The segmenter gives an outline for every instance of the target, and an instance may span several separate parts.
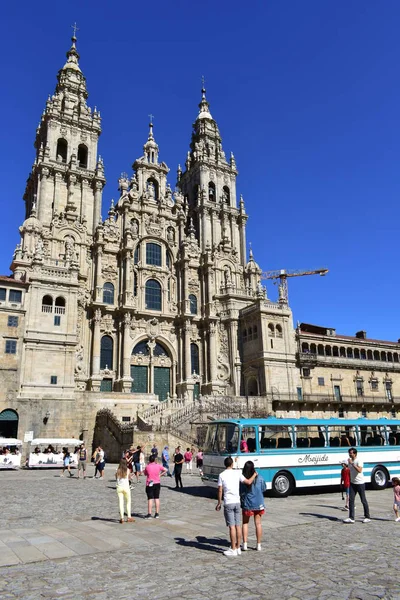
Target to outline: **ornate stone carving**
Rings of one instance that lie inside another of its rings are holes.
[[[146,217],[145,222],[145,227],[148,234],[156,236],[161,236],[163,226],[164,222],[164,218],[159,217],[154,213]]]

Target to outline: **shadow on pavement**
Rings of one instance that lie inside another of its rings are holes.
[[[342,518],[334,517],[328,515],[316,513],[312,513],[308,512],[307,513],[303,512],[298,513],[303,516],[312,516],[320,519],[324,519],[329,520],[335,522],[341,522],[342,520]]]
[[[197,497],[212,499],[216,499],[216,491],[212,488],[208,488],[202,485],[200,486],[184,486],[183,488],[175,489],[174,487],[166,486],[161,486],[179,494],[184,494],[192,496]]]
[[[91,520],[96,521],[101,521],[115,523],[119,523],[119,519],[115,518],[116,519],[110,518],[106,518],[93,516],[92,515]]]
[[[191,547],[195,548],[199,550],[203,550],[221,554],[224,550],[216,546],[222,546],[229,547],[229,543],[226,539],[220,538],[207,538],[203,536],[196,536],[195,540],[186,540],[183,538],[175,538],[176,543],[181,546],[187,547]]]

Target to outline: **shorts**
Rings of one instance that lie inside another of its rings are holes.
[[[350,491],[350,487],[344,487],[343,490],[347,496],[348,494],[349,496]]]
[[[78,463],[78,470],[82,470],[80,469],[86,470],[87,464],[87,463],[88,462],[79,460]]]
[[[99,462],[96,466],[97,466],[97,470],[100,472],[102,472],[104,469],[105,465],[105,461],[103,461]]]
[[[394,508],[398,510],[399,512],[400,510],[400,502],[396,502],[395,500],[394,504]]]
[[[203,466],[203,459],[197,459],[196,464],[197,468],[202,468]]]
[[[227,526],[241,526],[241,510],[239,502],[238,504],[232,504],[224,505],[224,515]]]
[[[159,499],[160,495],[160,483],[156,483],[151,486],[146,486],[146,492],[148,500],[153,499]]]
[[[243,509],[242,514],[243,512],[243,516],[249,517],[258,515],[262,516],[265,512],[265,510],[263,509],[253,510]]]
[[[141,471],[141,466],[139,462],[137,463],[135,463],[135,473],[140,473]]]

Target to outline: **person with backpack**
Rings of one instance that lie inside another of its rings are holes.
[[[136,478],[136,479],[137,484],[139,481],[139,477],[141,473],[141,465],[140,460],[141,450],[141,446],[137,446],[137,449],[133,452],[132,457],[132,464],[134,465]]]
[[[264,496],[263,494],[266,490],[266,485],[262,477],[256,472],[253,461],[247,461],[244,466],[242,472],[242,476],[240,486],[240,494],[242,513],[242,529],[243,541],[242,550],[247,551],[248,535],[248,525],[251,517],[253,516],[256,530],[257,547],[257,551],[261,551],[262,529],[261,518],[265,511]],[[250,480],[255,474],[256,476],[250,485],[245,483],[244,480]]]
[[[105,457],[105,455],[104,451],[100,445],[98,447],[96,456],[95,461],[95,465],[100,475],[99,478],[102,479],[104,478]]]

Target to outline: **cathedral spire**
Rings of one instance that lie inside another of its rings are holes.
[[[150,120],[149,127],[149,132],[147,141],[143,148],[144,152],[144,156],[148,163],[158,164],[158,158],[159,148],[155,140],[153,132],[153,119],[154,117],[151,113],[149,116]]]
[[[209,110],[209,104],[206,98],[206,91],[204,77],[202,77],[202,87],[201,94],[202,92],[202,97],[201,101],[199,105],[199,114],[197,118],[198,119],[203,119],[205,118],[212,119],[212,116]]]

